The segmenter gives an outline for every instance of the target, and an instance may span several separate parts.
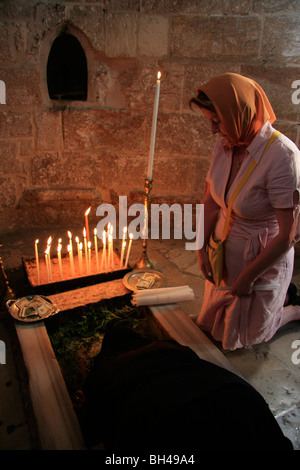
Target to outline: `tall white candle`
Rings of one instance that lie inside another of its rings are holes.
[[[83,273],[82,258],[82,251],[83,245],[81,241],[79,244],[79,250],[78,254],[79,260],[79,265],[80,275],[84,274]]]
[[[94,240],[95,250],[96,264],[97,268],[97,272],[99,272],[99,259],[98,250],[97,233],[97,228],[95,228],[94,231]]]
[[[52,239],[51,235],[48,239],[47,244],[47,252],[48,264],[49,276],[49,280],[52,281],[52,274],[51,257],[51,253],[50,255]]]
[[[89,230],[88,216],[90,212],[91,208],[90,206],[86,211],[85,214],[85,224],[87,240],[88,242],[90,241]]]
[[[103,235],[102,239],[103,243],[102,255],[101,264],[101,271],[103,271],[103,269],[107,270],[106,253],[106,233],[107,232],[103,231]]]
[[[70,244],[69,244],[67,248],[69,253],[70,263],[71,276],[74,277],[75,275],[73,259],[72,254],[72,248]]]
[[[108,263],[107,261],[108,270],[110,269],[111,263],[111,256],[112,240],[111,242],[112,238],[112,237],[110,233],[108,235]]]
[[[121,254],[120,263],[120,268],[121,270],[123,265],[124,251],[126,246],[126,242],[125,240],[122,244]]]
[[[50,270],[49,265],[49,256],[48,256],[50,248],[49,249],[49,245],[48,245],[45,251],[45,260],[47,275],[47,281],[50,282],[51,280]]]
[[[127,227],[124,227],[123,230],[123,234],[122,243],[124,243],[126,236],[127,231]]]
[[[158,109],[159,100],[160,88],[160,84],[161,72],[158,72],[157,77],[157,81],[155,94],[154,105],[152,121],[152,127],[151,134],[150,147],[148,165],[147,179],[152,180],[153,163],[154,157],[155,142],[156,134],[157,121]]]
[[[114,251],[113,244],[114,246],[113,239],[113,226],[112,224],[110,228],[111,238],[111,264],[113,270],[114,268]]]
[[[72,260],[72,265],[74,270],[73,252],[72,236],[72,234],[69,230],[68,232],[69,242],[70,248],[70,252],[69,252],[71,260]]]
[[[88,245],[88,273],[91,274],[91,243],[89,240]]]
[[[125,269],[127,268],[128,264],[129,257],[132,243],[133,236],[132,232],[129,236],[130,239],[129,244],[127,251],[126,259],[125,264]]]
[[[85,228],[83,229],[84,243],[85,254],[86,266],[86,270],[88,273],[88,258],[87,245],[86,230]]]
[[[61,280],[63,280],[62,262],[61,257],[61,252],[62,246],[59,242],[58,245],[57,250],[59,266]]]
[[[37,276],[37,280],[38,286],[40,283],[40,274],[39,263],[38,246],[37,246],[39,242],[39,239],[35,240],[35,252],[36,264]]]

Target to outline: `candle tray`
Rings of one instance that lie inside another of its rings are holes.
[[[68,268],[63,280],[60,279],[60,273],[57,259],[53,259],[52,264],[53,279],[50,283],[45,276],[44,272],[46,271],[44,260],[40,257],[40,272],[41,276],[40,283],[37,282],[37,275],[36,262],[35,258],[22,258],[22,264],[24,269],[27,286],[26,287],[28,294],[40,294],[45,296],[68,291],[106,282],[122,278],[133,269],[131,268],[123,268],[119,269],[120,260],[117,254],[114,251],[114,257],[115,261],[113,270],[111,268],[104,272],[93,272],[89,274],[80,275],[76,272],[74,277],[70,277],[70,269]],[[64,267],[64,272],[66,272],[66,267],[68,267],[68,255],[61,256]],[[74,261],[76,262],[76,257],[74,257]]]

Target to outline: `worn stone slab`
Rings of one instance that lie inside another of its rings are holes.
[[[209,17],[193,16],[175,16],[172,20],[170,34],[170,54],[174,57],[182,57],[223,60],[230,60],[253,59],[259,57],[260,38],[262,26],[261,20],[256,17],[210,16]]]
[[[285,63],[299,65],[300,50],[299,37],[299,32],[300,24],[299,15],[290,14],[290,15],[275,16],[269,17],[265,19],[263,34],[261,57],[266,60],[279,63]]]

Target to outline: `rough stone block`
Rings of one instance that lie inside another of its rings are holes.
[[[290,15],[266,17],[264,25],[261,56],[262,58],[271,62],[292,64],[299,65],[300,53],[299,33],[300,23],[299,15],[294,15]]]
[[[155,164],[153,170],[153,194],[180,196],[198,197],[203,194],[204,182],[209,166],[209,158],[200,157],[196,158],[193,156],[188,155],[184,157],[178,156],[171,159],[167,156],[163,155],[156,155]]]
[[[138,53],[143,56],[162,57],[168,54],[168,45],[169,23],[169,19],[162,16],[154,16],[143,16],[139,19],[138,38]]]
[[[6,83],[6,102],[7,106],[16,106],[41,105],[42,102],[41,91],[40,72],[30,67],[24,67],[23,65],[12,69],[1,71],[1,79]]]
[[[69,224],[73,226],[77,225],[83,228],[84,224],[84,213],[89,206],[93,206],[88,220],[91,224],[96,222],[96,214],[95,216],[96,207],[102,202],[102,198],[95,190],[89,189],[77,189],[60,189],[54,190],[45,189],[25,190],[22,195],[19,205],[19,220],[23,219],[23,224],[26,226],[48,227],[52,224],[66,226]]]
[[[116,112],[101,110],[86,110],[84,111],[67,111],[63,113],[63,129],[65,150],[74,149],[78,150],[91,149],[117,148],[119,151],[126,150],[132,151],[133,149],[140,152],[144,150],[144,122],[145,118],[143,114],[124,111]]]
[[[38,151],[45,150],[61,150],[63,143],[62,127],[61,118],[61,113],[57,111],[53,111],[49,110],[45,111],[41,110],[34,113],[34,120],[36,131],[36,148]]]
[[[63,23],[65,19],[65,6],[57,2],[55,3],[47,3],[37,2],[33,7],[27,8],[27,12],[25,12],[25,16],[29,16],[27,24],[27,52],[30,54],[38,54],[43,38],[50,32],[60,27]],[[25,4],[23,7],[22,14],[24,14]]]
[[[207,0],[185,0],[184,2],[180,1],[168,0],[160,1],[162,0],[142,0],[142,8],[143,12],[152,13],[163,13],[167,14],[172,13],[190,13],[213,14],[220,14],[220,12],[227,14],[248,14],[250,10],[251,2],[250,0],[239,0],[238,2],[235,0],[213,0],[215,1]]]
[[[209,123],[200,111],[199,113],[191,114],[159,113],[157,123],[156,146],[156,152],[168,153],[171,157],[173,154],[180,155],[195,155],[210,156],[215,143],[215,136],[212,136]],[[149,143],[150,141],[150,125],[149,127]]]
[[[136,14],[107,14],[105,17],[105,52],[108,57],[135,57],[137,48],[137,18]]]
[[[0,148],[0,161],[1,163],[0,168],[0,172],[4,177],[6,173],[7,174],[13,174],[20,173],[21,167],[20,163],[18,159],[18,147],[17,142],[11,141],[1,141]]]
[[[256,17],[205,16],[175,16],[172,20],[170,34],[170,53],[172,57],[181,57],[224,60],[230,60],[253,59],[258,58],[261,32],[261,20]]]
[[[17,198],[16,191],[16,185],[14,180],[13,177],[5,176],[4,178],[0,176],[0,207],[3,209],[9,208],[14,206],[16,202]]]
[[[82,4],[80,5],[72,5],[69,9],[68,15],[68,19],[74,26],[78,28],[87,36],[93,47],[97,50],[103,51],[105,47],[105,14],[102,5],[90,5]]]
[[[33,135],[33,129],[31,119],[31,113],[26,111],[15,111],[17,112],[9,111],[0,111],[0,138],[19,137],[29,137]]]

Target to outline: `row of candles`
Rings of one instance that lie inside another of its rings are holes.
[[[107,233],[104,229],[102,236],[102,250],[101,263],[98,248],[98,237],[96,227],[94,230],[94,254],[96,261],[96,265],[97,273],[115,269],[113,250],[113,226],[108,224]],[[75,241],[77,245],[77,250],[78,264],[80,275],[88,275],[92,274],[91,264],[92,262],[92,244],[89,238],[86,227],[83,230],[84,243],[80,242],[79,237],[75,236]],[[127,242],[126,241],[127,227],[124,227],[119,268],[125,270],[128,266],[128,262],[132,243],[133,235],[129,234],[129,241],[126,256],[125,255]],[[44,252],[48,283],[52,281],[51,249],[52,245],[52,237],[50,236],[47,242],[47,246]],[[69,257],[71,277],[75,277],[74,254],[75,251],[73,247],[72,234],[68,231],[69,242],[67,246]],[[57,256],[61,280],[63,280],[62,258],[61,254],[62,250],[62,239],[59,238],[57,248]],[[40,240],[35,240],[35,253],[37,276],[38,285],[40,283],[40,266],[38,246]]]
[[[99,259],[97,235],[97,229],[94,230],[94,237],[95,253],[98,272],[109,269],[110,264],[114,270],[113,249],[113,227],[109,226],[107,233],[104,230],[102,239],[103,243],[101,266],[99,263]],[[157,119],[159,102],[161,74],[160,70],[157,74],[156,86],[153,111],[152,124],[148,165],[147,179],[152,181],[152,175],[156,135]],[[84,250],[86,269],[87,274],[91,274],[91,244],[89,234],[88,216],[91,208],[90,206],[85,213],[85,227],[83,232],[84,238]],[[50,253],[52,238],[50,237],[47,243],[47,247],[45,251],[45,259],[47,270],[48,282],[52,278]],[[77,236],[76,238],[78,259],[80,274],[83,275],[83,245],[79,240]],[[68,249],[70,260],[70,268],[72,276],[75,276],[73,253],[72,234],[68,231],[69,239]],[[120,269],[123,267],[123,262],[125,254],[126,243],[125,238],[128,227],[123,228],[123,237],[121,250]],[[61,249],[62,251],[61,239],[59,239],[57,249],[57,254],[59,265],[61,279],[63,279],[62,265],[61,260]],[[38,246],[39,240],[35,240],[35,250],[37,271],[38,283],[40,283]],[[124,267],[127,268],[133,235],[131,233]],[[108,250],[106,246],[108,240]]]

